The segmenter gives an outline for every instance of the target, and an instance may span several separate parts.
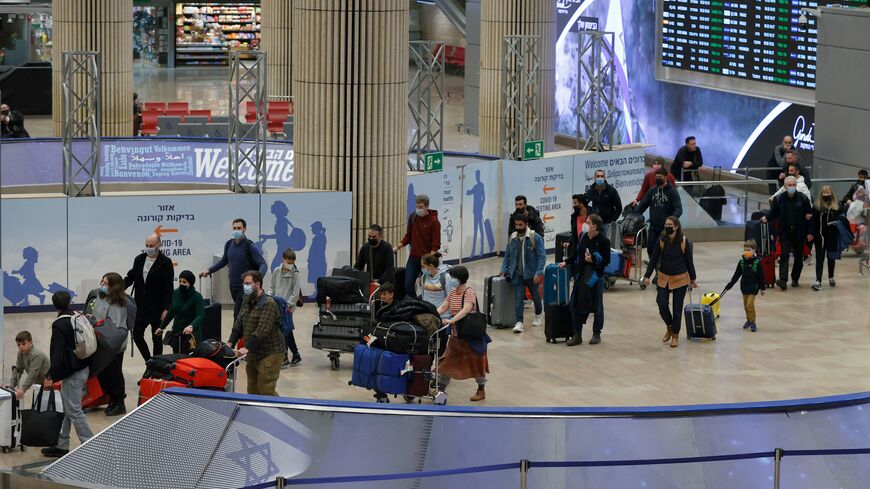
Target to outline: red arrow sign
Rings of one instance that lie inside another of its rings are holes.
[[[163,234],[168,233],[177,233],[179,229],[175,228],[165,228],[167,229],[162,228],[162,225],[158,225],[155,229],[154,232],[158,237],[162,237]]]
[[[554,187],[547,187],[545,183],[543,190],[545,195],[549,193],[550,191],[554,191],[557,189]]]
[[[543,220],[545,223],[551,220],[555,219],[555,216],[551,216],[551,215],[546,214],[543,216]]]

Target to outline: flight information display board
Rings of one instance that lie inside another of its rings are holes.
[[[856,7],[867,3],[863,1],[845,1],[831,2],[776,0],[735,1],[712,0],[661,0],[661,39],[660,43],[661,65],[667,69],[676,69],[810,90],[815,88],[816,50],[817,39],[816,18],[809,16],[806,28],[799,25],[800,10],[804,7],[811,8],[837,3],[845,7]]]

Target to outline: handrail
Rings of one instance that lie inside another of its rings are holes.
[[[413,472],[369,475],[302,478],[297,479],[280,477],[273,482],[267,482],[246,486],[241,489],[263,489],[283,487],[289,485],[302,485],[333,484],[410,479],[419,479],[467,474],[491,472],[520,469],[523,481],[529,469],[566,468],[622,467],[670,465],[774,458],[774,488],[779,489],[779,484],[782,459],[788,456],[841,456],[870,454],[870,448],[822,449],[787,449],[777,448],[770,451],[703,456],[648,459],[564,461],[536,461],[522,460],[518,462],[471,467]]]

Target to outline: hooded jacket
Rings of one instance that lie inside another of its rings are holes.
[[[423,285],[437,286],[442,290],[427,290],[423,288],[421,296],[423,301],[430,303],[436,307],[440,306],[446,298],[451,289],[448,273],[450,266],[442,263],[433,277],[424,272],[423,275]]]
[[[295,264],[291,266],[290,270],[285,270],[282,264],[272,272],[269,289],[267,291],[268,295],[281,297],[286,301],[291,311],[295,311],[297,302],[301,291],[301,287],[299,277],[299,271]]]
[[[656,186],[651,189],[638,204],[637,208],[637,212],[642,214],[645,210],[649,208],[650,214],[649,222],[651,231],[660,231],[664,229],[664,224],[668,217],[672,215],[678,217],[682,216],[682,209],[680,197],[675,187],[669,184],[662,187]]]
[[[526,205],[525,209],[528,209],[528,215],[526,216],[528,221],[527,226],[543,237],[544,234],[544,225],[539,212],[532,206]],[[514,218],[520,216],[520,210],[515,210],[509,218],[508,235],[511,236],[516,230],[514,222]]]
[[[438,216],[438,210],[429,209],[428,214],[423,217],[416,216],[416,213],[409,215],[406,232],[400,243],[403,246],[411,245],[410,257],[419,259],[424,255],[429,253],[438,251],[441,246],[441,226]]]

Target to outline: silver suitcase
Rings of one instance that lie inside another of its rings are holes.
[[[497,328],[502,328],[513,327],[516,321],[515,306],[515,300],[513,286],[507,279],[499,276],[486,277],[484,284],[484,298],[483,311],[486,315],[488,324]]]

